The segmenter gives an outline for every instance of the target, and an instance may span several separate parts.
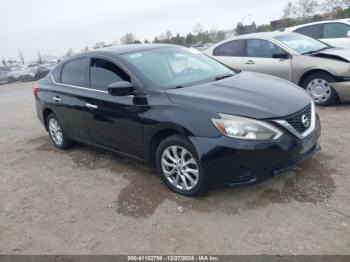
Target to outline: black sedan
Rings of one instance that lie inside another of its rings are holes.
[[[303,89],[287,81],[275,77],[254,73],[238,73],[193,49],[169,45],[130,45],[101,49],[76,55],[62,62],[32,90],[36,99],[37,115],[47,130],[55,146],[61,149],[68,148],[73,141],[105,148],[149,163],[156,167],[163,181],[174,191],[187,196],[197,196],[205,194],[209,186],[219,181],[233,185],[244,185],[258,182],[280,172],[291,168],[307,159],[319,149],[317,142],[320,134],[320,124],[313,101]]]

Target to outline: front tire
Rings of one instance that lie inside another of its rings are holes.
[[[48,115],[46,122],[49,135],[54,145],[59,149],[66,149],[70,147],[71,146],[71,142],[66,136],[64,133],[60,123],[54,113],[52,113]]]
[[[164,183],[173,191],[185,196],[194,197],[198,197],[207,194],[208,184],[199,160],[198,159],[196,151],[192,144],[185,138],[179,135],[172,135],[161,142],[158,147],[156,153],[156,167]]]
[[[325,106],[331,105],[335,103],[336,102],[338,97],[336,92],[332,86],[330,84],[336,82],[336,78],[331,75],[326,73],[320,72],[319,73],[315,73],[306,78],[303,84],[303,87],[309,94],[313,99],[316,105]]]

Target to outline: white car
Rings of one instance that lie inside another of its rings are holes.
[[[322,41],[335,47],[346,48],[350,48],[350,19],[342,19],[339,20],[324,21],[306,24],[301,25],[284,29],[285,32],[294,32],[308,36]]]
[[[249,34],[231,38],[215,44],[202,52],[208,55],[234,69],[273,75],[290,81],[304,88],[311,96],[317,105],[330,105],[336,102],[338,98],[343,102],[350,102],[350,49],[335,48],[316,39],[296,33],[290,32],[268,32],[262,33]]]

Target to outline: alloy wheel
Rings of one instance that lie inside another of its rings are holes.
[[[53,118],[52,117],[49,121],[49,129],[50,135],[55,144],[59,146],[62,144],[63,140],[63,136],[61,128],[57,120]]]
[[[190,152],[184,148],[180,146],[170,146],[165,149],[162,154],[161,161],[162,170],[167,180],[175,187],[181,190],[188,191],[193,189],[197,185],[199,178],[199,170],[198,165],[196,159],[192,156]]]

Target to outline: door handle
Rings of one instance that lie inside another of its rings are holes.
[[[51,98],[56,102],[60,102],[61,100],[62,99],[57,96]]]
[[[256,63],[252,60],[249,60],[245,62],[245,64],[250,65],[254,64]]]
[[[98,106],[93,104],[87,103],[84,105],[88,108],[93,109],[97,109],[98,107]]]

